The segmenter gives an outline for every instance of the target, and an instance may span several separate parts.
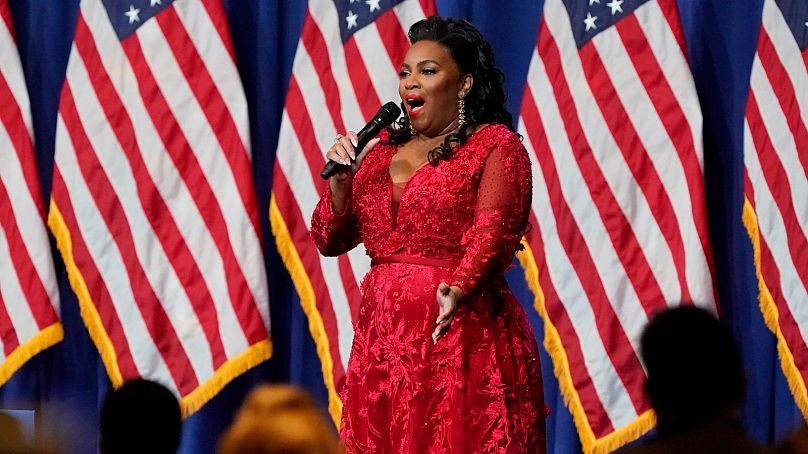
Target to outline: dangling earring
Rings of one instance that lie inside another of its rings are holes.
[[[465,105],[464,96],[465,95],[461,94],[458,100],[458,127],[461,128],[466,124],[465,109]]]
[[[403,113],[401,124],[403,123],[403,119],[406,118],[409,126],[409,131],[412,137],[418,134],[417,132],[414,128],[412,124],[411,119],[407,114],[406,107],[404,102],[403,102],[399,105],[401,106],[401,110],[404,114]]]

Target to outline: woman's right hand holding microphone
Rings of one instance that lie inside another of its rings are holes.
[[[348,200],[351,194],[353,176],[356,174],[368,152],[379,142],[380,138],[375,138],[370,141],[358,155],[355,154],[355,145],[358,139],[356,133],[349,131],[344,135],[338,134],[333,145],[328,150],[325,156],[327,160],[332,160],[344,165],[329,180],[329,184],[332,198],[333,208],[335,213],[344,213]]]

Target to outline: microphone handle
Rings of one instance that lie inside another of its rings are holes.
[[[336,173],[344,167],[349,167],[346,165],[344,165],[332,160],[329,160],[324,167],[320,174],[321,178],[327,180]]]
[[[378,119],[375,118],[365,126],[357,135],[357,146],[353,149],[357,155],[367,144],[381,129]],[[350,166],[348,165],[341,164],[333,160],[329,160],[324,167],[320,174],[321,178],[328,179],[339,171]]]

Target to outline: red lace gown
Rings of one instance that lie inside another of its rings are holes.
[[[345,384],[341,394],[344,404],[341,432],[348,453],[544,453],[544,408],[537,344],[523,310],[502,275],[511,262],[527,224],[531,199],[531,171],[527,153],[517,136],[502,125],[487,126],[476,133],[447,160],[418,168],[406,184],[396,210],[389,168],[396,146],[380,144],[371,152],[354,178],[352,199],[344,213],[335,214],[328,189],[312,216],[312,236],[323,255],[339,255],[363,242],[373,263],[362,284],[362,296]],[[439,311],[435,292],[442,281],[462,288],[465,295],[446,334],[434,345],[431,338]]]

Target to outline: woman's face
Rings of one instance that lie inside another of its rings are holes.
[[[468,93],[472,83],[472,75],[463,75],[447,48],[433,41],[422,40],[417,42],[410,47],[401,66],[399,88],[399,94],[404,102],[413,127],[417,131],[427,137],[433,137],[451,132],[457,128],[458,104],[459,93]]]

